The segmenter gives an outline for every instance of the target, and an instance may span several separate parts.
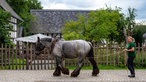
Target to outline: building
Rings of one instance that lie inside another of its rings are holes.
[[[65,23],[66,22],[72,20],[77,20],[79,14],[88,14],[88,13],[92,11],[90,10],[31,10],[31,14],[33,14],[36,18],[33,22],[32,20],[31,33],[34,34],[41,33],[46,35],[50,35],[52,36],[53,34],[58,35],[61,37],[62,36],[61,34],[61,30],[63,27]]]
[[[23,20],[10,6],[6,1],[7,0],[0,0],[0,8],[1,8],[8,12],[12,15],[10,22],[10,25],[11,23],[13,27],[13,31],[11,32],[10,33],[10,37],[11,35],[13,42],[14,40],[14,39],[18,37],[19,34],[18,29],[18,24],[22,22]]]

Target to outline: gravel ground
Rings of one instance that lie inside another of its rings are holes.
[[[90,70],[81,70],[80,74],[79,76],[75,78],[76,77],[71,77],[67,75],[63,75],[62,73],[62,75],[58,77],[55,77],[51,74],[53,74],[54,70],[0,70],[0,82],[146,82],[146,70],[136,70],[136,77],[134,78],[130,78],[128,77],[129,71],[127,70],[101,70],[99,75],[95,77],[91,76],[91,72],[93,71]],[[72,71],[73,70],[69,71],[72,72]]]

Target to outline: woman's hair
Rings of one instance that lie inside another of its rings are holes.
[[[135,40],[132,36],[128,36],[128,38],[130,38],[134,43],[135,41]]]

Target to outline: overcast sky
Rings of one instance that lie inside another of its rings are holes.
[[[146,0],[38,0],[41,1],[42,5],[44,9],[67,9],[82,10],[94,10],[102,8],[106,8],[106,4],[109,7],[115,8],[115,6],[120,7],[122,8],[122,12],[126,14],[127,14],[127,10],[129,7],[134,8],[137,10],[136,13],[137,14],[136,21],[146,21]]]

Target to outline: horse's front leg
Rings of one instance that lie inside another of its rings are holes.
[[[61,68],[59,67],[59,63],[57,62],[57,58],[56,61],[56,68],[53,74],[55,76],[60,76],[61,74]]]
[[[65,68],[64,69],[63,63],[63,59],[60,57],[56,57],[56,64],[59,69],[60,67],[60,72],[61,70],[63,74],[69,75],[69,69]]]
[[[83,64],[84,59],[83,58],[79,58],[78,65],[78,67],[71,73],[71,77],[77,77],[80,73],[81,67],[82,69],[84,62]]]
[[[61,72],[60,67],[56,66],[55,73],[54,71],[53,76],[60,76],[61,74]]]

